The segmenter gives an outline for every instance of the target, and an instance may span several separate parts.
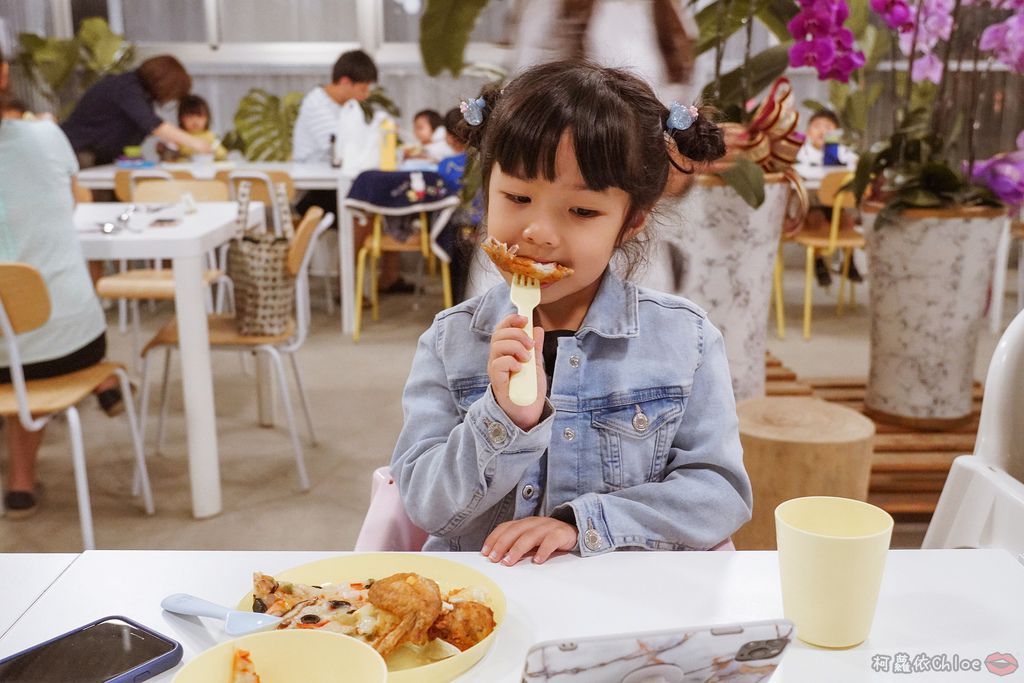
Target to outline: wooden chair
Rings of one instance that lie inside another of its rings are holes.
[[[334,214],[325,214],[319,207],[311,207],[300,223],[289,250],[286,267],[295,278],[295,319],[284,333],[273,336],[244,336],[238,333],[234,315],[215,314],[208,316],[210,348],[215,351],[238,351],[267,354],[272,360],[287,418],[301,488],[305,491],[310,488],[281,356],[285,354],[289,358],[305,416],[310,444],[316,443],[308,402],[294,354],[301,348],[308,334],[310,318],[308,271],[312,251],[318,238],[334,222]],[[145,435],[149,399],[148,372],[150,352],[158,348],[165,348],[165,358],[158,425],[157,450],[161,450],[167,406],[168,378],[172,351],[178,344],[178,330],[176,320],[172,319],[147,343],[143,351],[141,414],[140,432]]]
[[[139,316],[138,303],[142,300],[173,300],[175,291],[173,269],[144,268],[123,271],[98,279],[96,289],[100,297],[130,302],[133,333],[133,360],[139,356]],[[172,203],[179,201],[185,193],[190,193],[196,201],[229,201],[229,193],[226,184],[215,180],[160,180],[152,179],[136,185],[132,198],[133,202]],[[231,293],[232,283],[217,265],[217,257],[213,255],[204,274],[205,285],[218,284]],[[213,299],[211,295],[208,300],[211,308]]]
[[[114,194],[117,199],[124,202],[133,201],[134,193],[137,187],[142,183],[154,180],[189,180],[194,178],[188,171],[181,170],[169,171],[157,168],[149,168],[147,169],[120,169],[115,172],[114,183]]]
[[[792,236],[792,241],[805,247],[806,252],[805,267],[803,334],[805,339],[810,339],[811,316],[815,258],[818,253],[828,258],[839,248],[843,253],[843,263],[837,300],[837,315],[842,315],[844,306],[844,293],[854,249],[863,249],[867,243],[865,237],[851,227],[843,226],[843,209],[855,209],[856,201],[851,191],[843,189],[854,177],[846,170],[827,174],[822,180],[818,195],[821,204],[832,207],[832,218],[827,231],[813,225],[805,228]],[[850,282],[849,301],[851,305],[855,302],[854,282]]]
[[[76,405],[114,374],[118,377],[123,394],[133,447],[135,462],[146,514],[154,514],[154,508],[144,454],[128,377],[120,364],[105,362],[61,376],[38,380],[25,381],[16,336],[44,326],[50,316],[51,308],[47,288],[39,271],[30,265],[19,263],[2,263],[0,267],[0,330],[6,343],[10,361],[11,384],[0,385],[0,416],[18,420],[27,431],[40,431],[55,414],[65,413],[69,430],[83,544],[86,550],[94,549],[95,545],[81,425]]]
[[[419,216],[421,228],[419,234],[414,235],[405,242],[399,242],[383,232],[383,215],[373,213],[373,228],[371,234],[366,238],[357,255],[355,315],[353,338],[357,343],[360,337],[363,302],[362,295],[364,290],[366,263],[369,256],[370,277],[369,282],[373,321],[379,320],[379,296],[377,284],[377,263],[384,252],[421,252],[426,263],[431,259],[430,230],[427,212],[421,212]],[[449,263],[441,261],[441,274],[445,309],[453,305]]]
[[[291,215],[290,206],[282,206],[276,187],[284,185],[284,193],[288,204],[294,201],[295,195],[294,183],[290,175],[283,171],[220,171],[215,178],[227,183],[232,198],[236,197],[240,184],[249,181],[251,188],[250,200],[262,202],[269,210],[272,218],[271,223],[277,236],[283,236],[282,217]]]

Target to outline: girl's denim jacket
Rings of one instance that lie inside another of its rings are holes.
[[[410,520],[430,534],[425,550],[479,550],[487,536],[501,522],[531,516],[554,516],[577,524],[579,553],[586,556],[621,548],[660,550],[708,549],[724,540],[751,518],[751,486],[743,465],[736,410],[722,335],[700,308],[686,299],[637,287],[607,272],[578,333],[559,339],[549,400],[539,423],[527,433],[518,428],[498,406],[489,385],[487,370],[491,332],[502,319],[514,312],[505,283],[437,315],[431,327],[421,336],[403,398],[405,421],[390,465]]]

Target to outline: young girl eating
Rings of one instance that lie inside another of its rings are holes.
[[[618,251],[632,267],[650,214],[665,187],[671,166],[692,173],[692,165],[724,155],[723,135],[706,110],[660,103],[646,83],[625,71],[574,61],[544,64],[524,72],[501,90],[464,104],[467,138],[480,152],[487,233],[493,245],[517,248],[517,263],[533,263],[539,272],[572,273],[540,287],[532,321],[517,314],[507,283],[441,313],[421,337],[403,397],[405,420],[390,466],[411,521],[431,535],[423,550],[480,551],[493,561],[511,565],[528,556],[540,564],[558,550],[589,556],[619,549],[704,550],[720,544],[751,517],[751,489],[743,464],[736,412],[722,336],[699,307],[686,299],[641,288],[619,278],[610,264]],[[521,368],[532,370],[531,356],[536,357],[536,399],[520,406],[510,398],[510,383]]]

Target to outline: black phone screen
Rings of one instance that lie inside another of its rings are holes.
[[[67,634],[49,643],[25,652],[11,660],[0,664],[0,681],[8,683],[104,683],[140,665],[166,654],[175,648],[175,643],[119,620],[107,620]]]

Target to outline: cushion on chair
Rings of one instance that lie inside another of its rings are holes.
[[[407,515],[396,484],[387,467],[382,467],[374,471],[370,504],[354,547],[354,551],[420,551],[428,538],[427,533],[414,525]]]
[[[26,382],[29,410],[35,417],[59,412],[78,403],[123,365],[118,363],[102,362],[93,366],[60,376]],[[16,415],[19,411],[13,384],[0,385],[0,416]]]
[[[102,277],[96,282],[96,290],[100,297],[115,299],[149,299],[174,300],[175,288],[173,270],[137,269]],[[224,274],[219,270],[205,270],[204,275],[204,282],[207,286],[219,279]]]

